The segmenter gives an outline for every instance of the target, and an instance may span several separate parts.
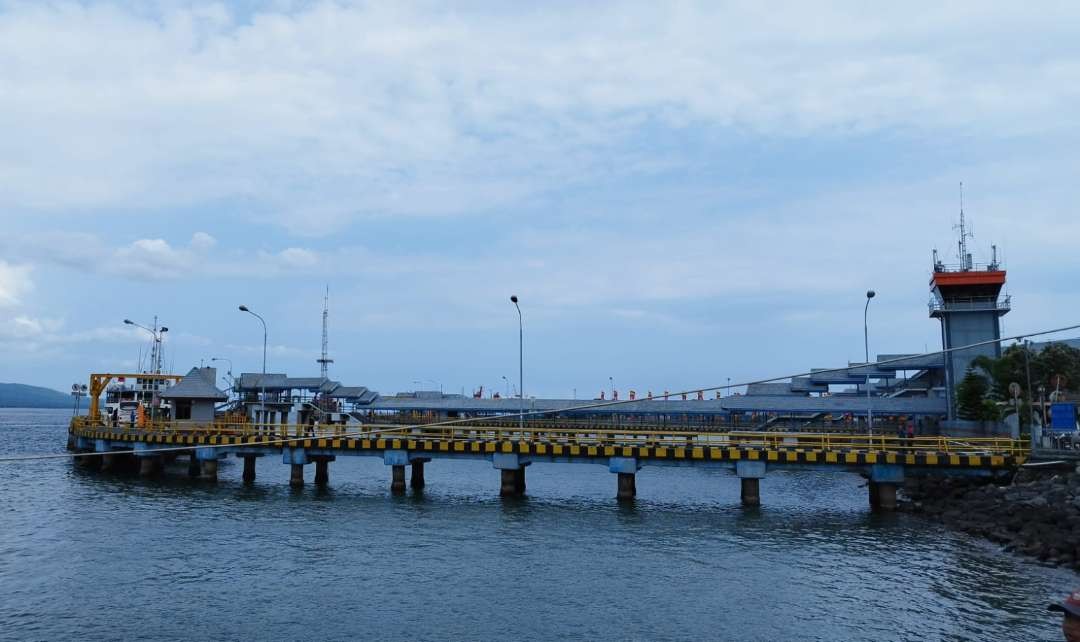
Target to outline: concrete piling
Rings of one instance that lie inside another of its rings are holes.
[[[201,472],[200,477],[205,480],[217,482],[218,476],[218,459],[203,459],[201,462]]]
[[[320,458],[315,460],[315,477],[314,481],[317,487],[324,487],[328,485],[329,477],[328,470],[329,460]]]
[[[405,474],[405,465],[396,464],[391,466],[392,470],[392,474],[391,491],[394,493],[404,493],[406,489]]]
[[[201,467],[200,462],[194,450],[190,454],[188,465],[188,476],[192,478],[196,478],[200,476],[201,472]]]
[[[741,502],[743,506],[753,507],[760,506],[760,501],[759,478],[741,478]]]
[[[291,464],[290,481],[289,483],[292,488],[300,488],[304,486],[304,464]]]
[[[758,460],[741,460],[736,463],[736,473],[741,483],[741,502],[743,506],[750,507],[760,506],[760,481],[767,474],[767,467],[765,462]]]
[[[101,472],[112,472],[116,471],[119,464],[119,455],[111,453],[105,453],[100,456],[101,462]]]
[[[160,457],[150,456],[139,457],[140,468],[139,466],[139,475],[142,477],[151,477],[156,476],[162,467],[162,461]]]
[[[243,466],[242,481],[246,483],[251,483],[255,481],[256,477],[256,456],[243,456]]]
[[[500,476],[501,481],[500,488],[500,496],[509,497],[518,495],[517,487],[518,487],[517,469],[500,469]]]
[[[889,512],[895,511],[897,506],[897,484],[886,482],[872,482],[869,484],[870,492],[870,503],[873,509]]]
[[[872,509],[881,511],[890,512],[896,509],[897,502],[896,498],[898,485],[903,483],[905,475],[904,467],[900,465],[888,464],[875,464],[870,467],[868,490],[869,502]]]
[[[636,496],[636,474],[632,473],[620,473],[617,474],[617,499],[622,500],[633,500]]]
[[[413,461],[411,464],[411,471],[410,486],[414,489],[421,489],[425,486],[424,469],[424,461]]]

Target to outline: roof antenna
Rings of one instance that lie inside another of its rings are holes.
[[[972,269],[972,258],[968,251],[967,242],[967,238],[974,236],[971,232],[967,230],[963,202],[963,184],[961,180],[960,185],[960,222],[958,226],[954,226],[954,229],[959,229],[960,235],[958,246],[959,257],[961,265],[961,269],[966,271]]]
[[[322,316],[322,349],[321,356],[317,361],[320,365],[321,378],[328,379],[328,364],[333,363],[333,359],[328,357],[328,285],[327,283],[324,299],[324,308]]]

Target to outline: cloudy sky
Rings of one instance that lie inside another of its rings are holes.
[[[166,360],[179,372],[213,356],[232,358],[237,372],[260,369],[261,327],[236,307],[244,302],[270,323],[270,371],[316,374],[323,289],[330,286],[332,377],[388,392],[442,384],[447,391],[501,388],[517,369],[517,317],[508,296],[519,295],[525,317],[526,390],[533,395],[593,397],[613,376],[617,389],[657,392],[842,364],[861,358],[864,291],[872,286],[871,348],[876,354],[939,347],[939,328],[927,315],[930,252],[935,246],[952,262],[961,180],[980,262],[996,243],[1008,269],[1014,310],[1004,321],[1007,334],[1080,322],[1080,46],[1077,3],[840,3],[544,3],[253,2],[0,2],[0,379],[65,388],[91,371],[135,369],[146,336],[121,324],[124,317],[169,325]]]

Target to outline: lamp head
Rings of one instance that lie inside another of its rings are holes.
[[[519,303],[518,302],[518,298],[516,295],[512,295],[510,298],[511,302],[512,302],[515,304]]]
[[[134,325],[133,321],[132,321],[129,319],[124,319],[124,324],[130,325]]]
[[[163,326],[160,330],[161,333],[164,333],[169,331],[169,328]]]
[[[240,311],[249,312],[251,312],[250,311],[246,305],[240,305],[239,308]]]
[[[874,290],[868,290],[866,294],[867,298],[871,299],[875,297],[876,293]]]

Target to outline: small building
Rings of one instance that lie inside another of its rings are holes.
[[[216,403],[228,400],[228,396],[216,387],[216,368],[207,367],[191,369],[179,382],[161,394],[161,398],[170,401],[173,406],[173,419],[210,422],[214,420]]]

